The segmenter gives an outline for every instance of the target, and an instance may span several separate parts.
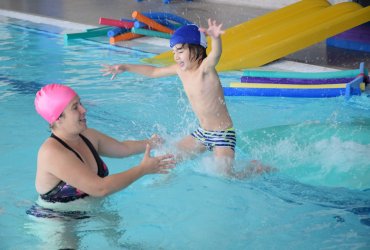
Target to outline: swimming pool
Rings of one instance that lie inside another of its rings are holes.
[[[46,83],[59,82],[72,86],[80,95],[87,110],[88,125],[120,139],[140,139],[157,132],[170,142],[190,132],[197,124],[177,78],[151,79],[128,73],[114,81],[101,77],[100,64],[124,62],[139,63],[141,59],[152,55],[141,50],[129,48],[114,49],[97,42],[77,41],[65,46],[62,36],[40,30],[40,25],[9,18],[0,18],[0,108],[1,114],[0,137],[1,177],[2,187],[0,191],[0,249],[7,249],[54,249],[66,247],[78,249],[331,249],[368,249],[370,245],[370,100],[366,95],[353,97],[349,102],[342,98],[310,99],[245,97],[231,97],[226,100],[238,134],[237,161],[239,166],[251,159],[258,159],[279,169],[278,173],[242,181],[230,180],[214,174],[207,154],[196,159],[181,164],[168,176],[147,176],[125,190],[104,199],[88,214],[89,218],[78,220],[35,220],[24,213],[37,199],[34,183],[37,148],[49,134],[47,125],[34,111],[33,101],[35,92]],[[105,159],[112,173],[136,164],[142,156],[136,156],[125,159]],[[240,77],[239,71],[220,75],[225,84]]]

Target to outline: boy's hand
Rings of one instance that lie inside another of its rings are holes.
[[[225,33],[225,31],[221,29],[222,25],[222,24],[217,25],[215,20],[208,19],[208,29],[202,28],[199,29],[199,31],[203,32],[208,35],[214,38],[216,38],[220,37],[220,35]]]
[[[125,65],[118,64],[114,65],[102,65],[103,67],[104,68],[100,71],[103,72],[103,76],[106,76],[112,74],[111,80],[113,80],[116,76],[116,75],[125,71],[124,66]]]
[[[149,141],[149,145],[154,148],[158,148],[160,146],[164,144],[164,139],[158,135],[157,134],[153,134],[149,140],[147,141]]]

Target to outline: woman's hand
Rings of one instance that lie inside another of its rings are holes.
[[[172,169],[175,167],[175,163],[174,156],[170,154],[163,155],[155,157],[151,157],[150,154],[151,146],[147,144],[143,159],[139,166],[142,170],[144,174],[168,174],[170,169]]]
[[[103,64],[103,69],[100,71],[103,72],[103,76],[106,76],[112,74],[111,80],[113,80],[116,76],[116,75],[121,73],[125,71],[126,71],[125,66],[126,65],[121,64],[111,65],[107,65]]]

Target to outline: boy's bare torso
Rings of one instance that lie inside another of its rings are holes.
[[[196,69],[184,71],[178,70],[178,74],[183,84],[184,89],[186,93],[193,110],[198,118],[201,127],[206,130],[215,131],[224,130],[233,127],[232,121],[228,112],[225,102],[222,87],[216,71],[214,69],[205,74],[201,66]]]

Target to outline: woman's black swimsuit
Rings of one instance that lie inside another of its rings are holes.
[[[55,187],[48,192],[39,196],[44,200],[50,202],[67,202],[86,197],[89,195],[68,184],[61,180]],[[80,136],[86,144],[92,153],[96,161],[98,169],[98,176],[103,177],[108,176],[109,172],[107,167],[103,161],[90,141],[84,136],[80,134]],[[51,137],[55,139],[59,142],[65,147],[71,151],[83,162],[84,162],[81,156],[67,144],[62,140],[54,134],[51,134]]]

